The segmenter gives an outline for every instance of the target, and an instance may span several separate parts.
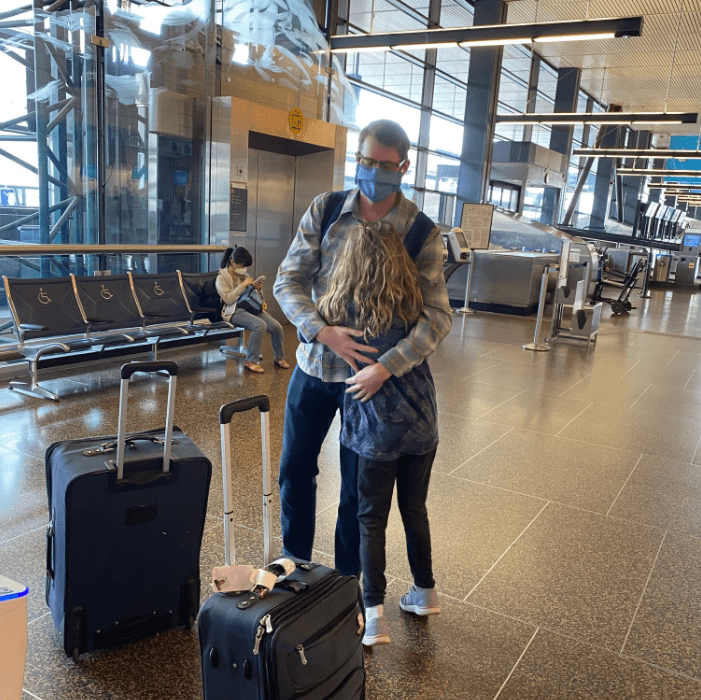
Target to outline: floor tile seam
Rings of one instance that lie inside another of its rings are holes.
[[[16,535],[6,540],[0,541],[0,546],[10,543],[20,538],[37,532],[46,530],[46,525],[42,525],[38,527]],[[48,515],[47,517],[47,523],[48,521]]]
[[[494,700],[498,700],[499,697],[518,667],[540,630],[538,626],[536,629],[518,658],[511,669],[501,686],[494,697]]]
[[[482,420],[485,416],[499,408],[510,401],[511,401],[526,393],[526,389],[521,390],[514,396],[501,402],[489,410],[477,417],[477,420]]]
[[[519,428],[519,430],[537,435],[549,435],[560,440],[563,440],[589,446],[602,447],[619,452],[638,455],[641,453],[636,451],[622,449],[617,447],[612,447],[609,445],[605,445],[598,443],[586,441],[566,436],[557,436],[539,432],[526,428]],[[653,453],[642,453],[650,456],[655,456]]]
[[[621,379],[625,379],[626,375],[628,374],[640,364],[640,360],[636,360],[636,362],[618,378]]]
[[[685,384],[683,388],[685,390],[697,372],[696,367],[692,372],[691,376],[689,378]]]
[[[579,384],[584,381],[588,378],[591,377],[591,371],[590,373],[578,380],[571,386],[564,390],[564,391],[557,395],[560,398],[571,398],[563,395],[565,394],[573,389]]]
[[[619,452],[623,452],[631,454],[642,454],[654,458],[661,458],[660,453],[639,452],[615,447],[609,444],[594,442],[589,442],[566,436],[557,436],[545,433],[541,433],[527,428],[518,428],[520,430],[538,435],[549,435],[558,439],[574,442],[592,447],[598,447]],[[692,465],[697,467],[701,466],[691,461],[695,458],[696,454],[694,452],[690,460],[678,459],[670,460],[685,464]],[[701,422],[698,427],[701,434]],[[697,444],[701,444],[701,436]],[[669,458],[662,457],[664,460]]]
[[[487,445],[474,455],[459,465],[448,474],[452,474],[458,469],[462,467],[487,449],[495,444],[504,437],[515,429],[511,426],[505,433],[494,440]]]
[[[647,386],[635,400],[629,407],[628,410],[633,410],[635,406],[646,393],[652,386],[652,383],[651,383],[647,385]]]
[[[639,610],[644,598],[651,578],[656,566],[662,548],[667,537],[668,531],[665,531],[659,546],[654,560],[651,567],[647,578],[639,599],[638,603],[634,612],[629,626],[621,648],[620,653],[622,654],[630,635]]]
[[[538,501],[551,502],[557,505],[567,505],[542,496],[538,496],[517,491],[500,486],[472,479],[455,474],[451,472],[452,473],[441,473],[441,475],[454,478],[466,482],[471,483],[515,495],[533,499]]]
[[[49,615],[51,615],[51,611],[49,610],[31,619],[28,618],[27,623],[28,627],[33,624],[37,622],[45,617]]]
[[[612,509],[631,478],[644,456],[644,454],[641,454],[638,460],[629,474],[624,483],[621,487],[606,513],[607,518],[610,514]]]
[[[513,541],[501,554],[488,570],[484,574],[476,584],[472,588],[465,597],[464,600],[466,603],[472,594],[494,569],[498,564],[514,546],[540,516],[551,502],[547,501],[537,514],[532,519]]]
[[[656,669],[670,675],[680,677],[701,684],[701,677],[693,676],[680,671],[651,662],[644,658],[618,651],[603,644],[596,644],[585,638],[575,636],[553,627],[528,620],[479,604],[467,601],[466,605],[529,627],[536,627],[538,632],[544,632],[594,650],[607,653],[626,660],[634,661]]]
[[[36,700],[43,700],[41,697],[36,695],[25,688],[23,686],[22,691]]]
[[[701,336],[693,336],[682,334],[678,334],[665,332],[640,329],[631,329],[626,330],[627,333],[636,334],[641,336],[648,335],[684,339],[695,341],[701,341]]]
[[[473,379],[483,372],[485,372],[493,369],[504,363],[503,361],[499,361],[494,364],[486,368],[467,374],[459,376],[458,379]],[[454,377],[454,369],[442,372],[440,368],[435,368],[432,364],[431,369],[432,374],[436,376]]]
[[[663,528],[643,522],[609,514],[568,503],[555,500],[554,499],[518,491],[497,485],[466,478],[459,475],[452,474],[441,473],[442,476],[450,476],[459,480],[490,488],[507,493],[532,499],[541,501],[545,501],[555,506],[566,508],[624,523],[644,527],[651,530],[664,531]],[[681,531],[679,535],[701,541],[701,537]]]
[[[561,433],[583,414],[587,410],[594,405],[594,402],[589,402],[587,406],[585,407],[576,415],[564,426],[556,433],[555,432],[555,437],[560,437],[560,433]]]
[[[701,446],[701,430],[700,432],[699,439],[698,439],[696,447],[693,456],[692,454],[692,459],[691,464],[695,464],[694,461],[696,458],[699,451],[699,447]]]
[[[677,350],[672,357],[666,364],[666,366],[669,366],[674,359],[681,353],[679,352],[681,351]]]

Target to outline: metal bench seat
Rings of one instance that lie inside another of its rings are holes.
[[[148,352],[151,360],[156,360],[162,343],[174,348],[186,344],[239,338],[238,353],[224,344],[222,351],[239,357],[243,354],[243,330],[225,321],[211,321],[206,318],[199,319],[200,310],[189,306],[179,271],[168,273],[140,275],[131,274],[94,277],[80,276],[34,279],[3,278],[18,343],[17,350],[27,362],[28,381],[10,381],[10,389],[33,396],[55,400],[60,397],[37,383],[39,367],[53,367],[70,363],[112,358],[119,355]]]
[[[71,278],[66,277],[45,279],[15,279],[4,277],[4,287],[13,318],[18,339],[18,350],[28,362],[30,377],[28,382],[10,381],[10,388],[21,392],[56,400],[58,396],[38,385],[37,373],[39,361],[47,355],[94,351],[107,341],[94,338],[90,335],[101,323],[86,319],[77,300]]]
[[[187,335],[187,331],[179,323],[169,323],[147,328],[144,318],[134,296],[131,277],[127,274],[101,277],[72,276],[76,297],[86,319],[92,319],[99,324],[101,333],[108,331],[120,331],[113,336],[115,342],[123,341],[157,343],[162,339]]]

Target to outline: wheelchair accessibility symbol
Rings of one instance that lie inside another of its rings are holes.
[[[43,292],[43,288],[40,288],[40,290],[38,296],[38,300],[41,304],[46,305],[50,304],[52,300],[50,298],[47,294]]]
[[[165,294],[164,290],[160,287],[157,281],[156,281],[154,285],[154,291],[156,295],[160,296],[164,294]]]
[[[112,298],[113,296],[109,291],[103,284],[101,288],[100,294],[103,299],[108,300]]]

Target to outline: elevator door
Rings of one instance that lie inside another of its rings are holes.
[[[247,229],[245,246],[249,248],[254,259],[253,277],[266,276],[263,289],[269,313],[282,323],[287,321],[273,297],[272,289],[278,267],[287,252],[293,237],[294,227],[295,156],[253,149],[249,149],[249,192]]]
[[[246,246],[254,257],[253,277],[266,276],[263,289],[269,312],[281,323],[288,322],[273,296],[272,289],[279,265],[285,256],[297,230],[300,219],[315,196],[332,189],[334,152],[330,149],[298,156],[251,148],[248,152],[248,207],[246,233],[235,233],[234,243]]]

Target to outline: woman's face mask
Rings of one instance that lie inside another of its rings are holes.
[[[377,167],[371,168],[357,163],[355,182],[364,196],[373,203],[377,203],[385,200],[395,193],[399,191],[403,174],[402,170],[392,171],[385,171]]]

